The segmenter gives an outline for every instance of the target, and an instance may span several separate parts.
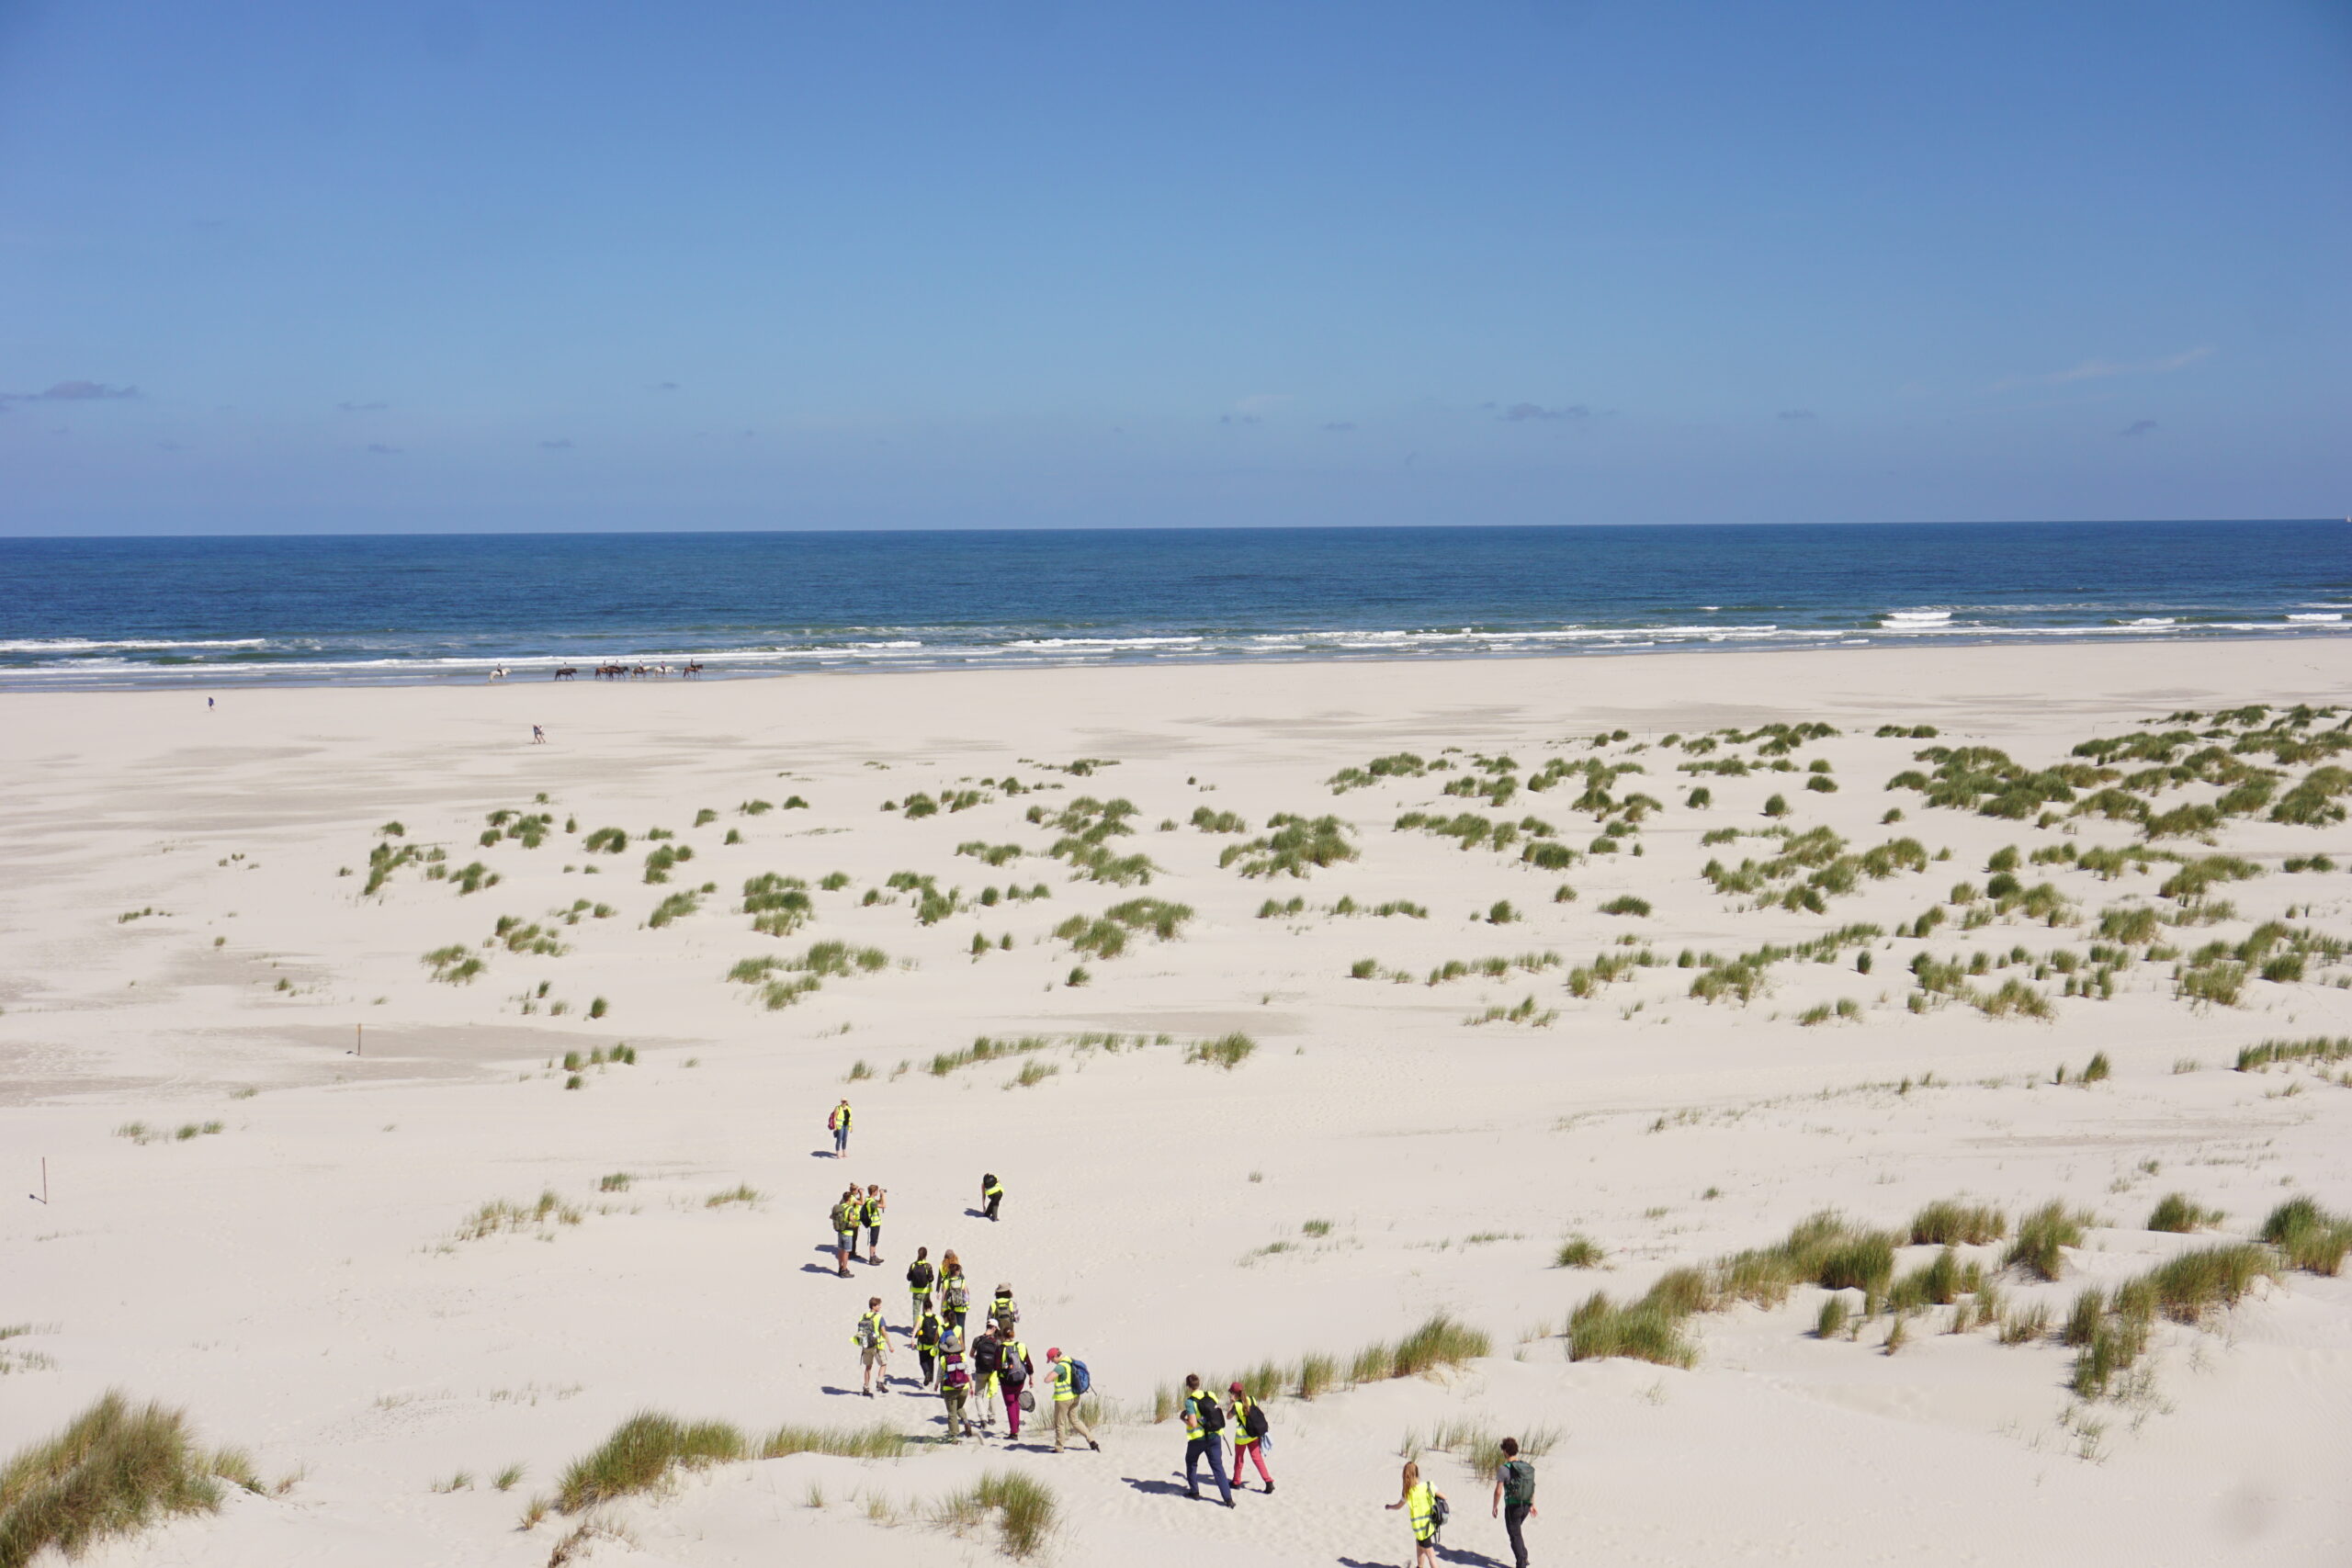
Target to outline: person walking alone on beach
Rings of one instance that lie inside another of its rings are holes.
[[[1214,1394],[1204,1389],[1198,1374],[1193,1372],[1185,1377],[1182,1417],[1187,1435],[1185,1469],[1189,1495],[1196,1501],[1201,1497],[1196,1468],[1200,1461],[1206,1459],[1211,1477],[1222,1494],[1224,1506],[1234,1507],[1230,1486],[1224,1474],[1221,1434],[1226,1417]]]
[[[971,1375],[966,1365],[962,1337],[956,1330],[944,1331],[941,1342],[941,1393],[946,1413],[949,1442],[956,1442],[964,1436],[973,1434],[974,1429],[965,1415],[972,1382]]]
[[[1275,1490],[1262,1453],[1263,1442],[1269,1429],[1267,1418],[1257,1402],[1250,1396],[1238,1380],[1229,1385],[1230,1402],[1228,1413],[1233,1430],[1233,1487],[1244,1490],[1243,1472],[1245,1458],[1254,1463],[1269,1495]]]
[[[1057,1348],[1049,1348],[1047,1355],[1053,1401],[1052,1419],[1056,1453],[1063,1452],[1066,1430],[1086,1440],[1090,1449],[1099,1452],[1101,1445],[1079,1414],[1078,1401],[1088,1390],[1080,1364]]]
[[[994,1173],[984,1174],[981,1193],[984,1217],[992,1222],[998,1222],[1000,1206],[1004,1195],[1004,1190]]]
[[[1505,1438],[1499,1445],[1504,1460],[1498,1472],[1494,1494],[1494,1513],[1503,1518],[1514,1555],[1514,1568],[1529,1568],[1529,1555],[1522,1532],[1525,1520],[1537,1515],[1534,1505],[1535,1475],[1532,1462],[1520,1458],[1520,1445],[1514,1438]]]
[[[858,1189],[853,1185],[831,1212],[831,1222],[834,1234],[834,1247],[838,1277],[846,1278],[851,1274],[847,1261],[854,1247],[856,1229],[863,1211]]]
[[[844,1156],[852,1126],[853,1113],[848,1099],[842,1098],[828,1118],[828,1128],[832,1133],[834,1145],[833,1157],[837,1159]]]
[[[537,744],[546,744],[546,738],[541,726],[535,724],[532,727],[532,743]]]
[[[887,1197],[880,1184],[876,1183],[869,1188],[863,1206],[862,1216],[868,1234],[868,1256],[866,1260],[870,1266],[878,1266],[883,1260],[878,1254],[878,1242],[887,1203]]]
[[[1434,1540],[1442,1520],[1442,1501],[1429,1484],[1422,1481],[1418,1463],[1408,1461],[1402,1470],[1402,1494],[1398,1501],[1385,1506],[1387,1510],[1407,1509],[1417,1548],[1413,1568],[1435,1568]]]
[[[863,1393],[865,1397],[874,1397],[874,1381],[878,1368],[886,1389],[888,1382],[887,1365],[888,1342],[881,1312],[881,1297],[870,1298],[867,1311],[859,1320],[854,1337],[860,1348],[864,1380]]]
[[[1035,1369],[1024,1345],[1006,1328],[997,1331],[1001,1345],[1000,1375],[1009,1427],[1009,1441],[1017,1441],[1020,1436],[1023,1402],[1027,1395],[1026,1384]]]

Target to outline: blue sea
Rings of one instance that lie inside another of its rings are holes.
[[[701,662],[712,677],[822,671],[1300,660],[1393,660],[1833,646],[1917,646],[1966,642],[2335,637],[2352,627],[2352,524],[2331,522],[972,532],[648,534],[0,539],[0,686],[43,689],[205,684],[472,682],[501,664],[521,679],[572,665]]]

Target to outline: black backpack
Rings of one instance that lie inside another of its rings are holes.
[[[1226,1425],[1225,1413],[1213,1395],[1204,1393],[1195,1400],[1195,1412],[1198,1432],[1204,1436],[1220,1433]]]
[[[1242,1430],[1245,1436],[1254,1438],[1264,1437],[1269,1429],[1269,1424],[1261,1404],[1253,1399],[1247,1404],[1242,1422]]]
[[[1016,1341],[1004,1347],[999,1370],[1001,1382],[1016,1387],[1025,1382],[1030,1375],[1025,1360],[1025,1349]]]
[[[971,1359],[975,1371],[982,1374],[998,1373],[1001,1368],[1002,1348],[1001,1342],[990,1337],[984,1337],[974,1344],[971,1353]]]

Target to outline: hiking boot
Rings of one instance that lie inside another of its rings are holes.
[[[1090,1438],[1089,1442],[1090,1450],[1101,1452],[1101,1446],[1099,1442]]]

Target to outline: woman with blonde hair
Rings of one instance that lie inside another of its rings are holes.
[[[1422,1478],[1418,1463],[1409,1461],[1403,1465],[1400,1500],[1385,1506],[1387,1510],[1407,1509],[1416,1542],[1415,1568],[1435,1568],[1434,1541],[1442,1521],[1442,1500]]]

